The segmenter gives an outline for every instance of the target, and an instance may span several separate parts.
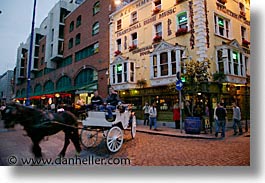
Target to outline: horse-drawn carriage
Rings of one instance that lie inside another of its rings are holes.
[[[121,105],[116,108],[114,115],[116,120],[109,122],[106,118],[105,112],[95,111],[88,111],[88,117],[82,121],[83,127],[81,131],[80,138],[81,144],[86,148],[92,147],[97,141],[99,132],[102,132],[104,138],[106,142],[107,149],[111,152],[117,152],[121,147],[123,143],[123,134],[124,136],[123,130],[130,129],[132,138],[135,138],[136,132],[136,117],[134,113],[131,109],[129,105]]]
[[[27,134],[31,139],[33,144],[32,151],[36,158],[42,156],[41,148],[39,145],[40,141],[46,136],[52,135],[62,131],[65,133],[65,140],[64,145],[59,155],[64,157],[67,148],[71,140],[73,143],[78,154],[82,151],[81,150],[79,139],[82,145],[87,148],[92,147],[96,142],[98,137],[98,133],[102,132],[106,142],[107,149],[111,152],[117,152],[121,147],[123,143],[123,130],[124,130],[130,127],[132,138],[134,138],[136,133],[136,118],[129,105],[125,106],[118,106],[115,112],[116,119],[110,123],[105,117],[105,112],[95,111],[88,111],[88,117],[82,121],[82,129],[78,125],[78,121],[75,115],[67,110],[63,110],[60,112],[55,113],[48,111],[43,111],[18,104],[13,103],[6,106],[6,107],[2,112],[2,120],[4,120],[5,127],[8,128],[12,127],[18,123],[22,125]],[[77,132],[81,129],[81,134]]]

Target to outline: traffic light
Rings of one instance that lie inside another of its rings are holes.
[[[181,80],[182,82],[186,82],[186,78],[183,76],[182,75]]]

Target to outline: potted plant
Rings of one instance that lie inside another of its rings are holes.
[[[116,57],[117,56],[121,54],[121,51],[120,50],[116,50],[114,53]]]
[[[227,2],[227,0],[217,0],[218,2],[222,4],[226,4]]]
[[[162,40],[162,36],[156,35],[153,39],[153,43],[157,43],[161,41]]]
[[[157,7],[155,7],[152,12],[153,12],[153,15],[158,13],[162,10]]]
[[[129,46],[129,51],[131,51],[137,48],[137,45],[132,44],[134,45]]]
[[[176,37],[179,36],[183,35],[187,33],[187,28],[179,28],[175,34]]]
[[[242,45],[248,47],[250,43],[250,42],[245,39],[242,40]]]

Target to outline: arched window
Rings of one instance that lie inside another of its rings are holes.
[[[68,43],[68,47],[70,50],[73,46],[73,38],[71,38]]]
[[[76,27],[79,27],[81,24],[81,16],[80,14],[77,18]]]
[[[54,83],[50,80],[48,81],[44,84],[44,92],[53,92],[54,88]]]
[[[72,32],[74,29],[74,22],[73,20],[70,24],[69,31],[70,32]]]
[[[95,3],[93,7],[93,15],[97,14],[100,10],[100,2],[99,1]]]
[[[93,24],[92,31],[92,35],[95,35],[99,33],[99,22],[97,22]]]
[[[75,41],[75,45],[76,45],[80,44],[81,36],[81,34],[79,32],[76,36]]]
[[[96,81],[98,80],[98,76],[96,71],[90,68],[86,68],[88,69],[83,69],[78,75],[75,79],[75,86],[82,86],[86,85],[91,84]]]
[[[57,81],[56,86],[56,90],[59,91],[67,90],[67,89],[71,88],[71,79],[67,76],[63,76]]]

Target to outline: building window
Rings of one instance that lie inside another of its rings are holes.
[[[245,7],[243,3],[239,2],[240,16],[245,17],[246,13],[245,12]]]
[[[161,0],[154,0],[154,5],[156,10],[157,9],[161,10]]]
[[[229,20],[216,15],[215,15],[214,19],[215,23],[215,34],[226,38],[229,38],[230,22]]]
[[[171,49],[161,53],[162,52],[153,52],[151,58],[150,57],[151,73],[151,79],[156,78],[164,77],[169,76],[175,76],[177,72],[181,68],[178,68],[180,64],[181,60],[181,55],[183,54],[183,50],[181,49],[176,49],[172,47]],[[184,73],[183,69],[182,72],[183,73]]]
[[[80,44],[81,36],[81,34],[79,32],[76,36],[75,41],[75,45],[76,45]]]
[[[71,49],[73,46],[73,38],[71,38],[68,43],[68,49]]]
[[[162,37],[162,23],[159,23],[154,26],[155,30],[155,35],[153,36],[158,36]]]
[[[99,52],[99,43],[97,43],[99,42],[95,43],[75,53],[75,60],[76,62],[89,57]]]
[[[93,24],[92,31],[92,35],[95,35],[99,33],[99,22],[97,22]]]
[[[81,24],[81,16],[80,14],[77,18],[76,25],[76,27],[79,27]]]
[[[157,55],[154,55],[153,58],[152,62],[153,60],[153,76],[156,77],[158,76],[157,72],[158,74],[157,63]]]
[[[120,30],[121,30],[122,26],[122,20],[120,18],[117,22],[117,31]]]
[[[131,13],[131,24],[133,24],[137,22],[138,21],[137,16],[137,11],[135,11]]]
[[[174,76],[177,72],[176,73],[177,69],[176,54],[176,53],[173,49],[171,52],[171,65],[172,73]]]
[[[233,61],[234,75],[239,75],[239,57],[238,52],[234,51],[233,51],[232,55],[233,53],[232,57]]]
[[[93,50],[94,54],[99,52],[99,43],[97,42],[98,43],[94,43],[93,46]]]
[[[134,70],[135,70],[133,62],[121,62],[123,63],[118,63],[111,66],[111,73],[112,71],[111,78],[112,84],[125,83],[130,82],[134,82],[135,80],[135,76]]]
[[[248,40],[246,38],[246,28],[242,26],[241,27],[241,33],[242,41],[244,40]]]
[[[187,12],[184,12],[177,15],[177,28],[180,29],[188,29],[188,19]]]
[[[73,20],[70,24],[69,31],[70,32],[72,32],[74,29],[74,22]]]
[[[225,72],[224,69],[224,62],[222,56],[223,53],[222,50],[217,50],[217,59],[219,72],[225,73],[223,72]]]
[[[132,45],[133,45],[137,47],[138,43],[137,33],[132,33],[134,34],[131,34]]]
[[[100,2],[99,1],[95,3],[93,7],[93,15],[97,14],[100,10]]]
[[[168,74],[168,53],[166,52],[162,53],[160,55],[160,66],[161,76],[167,76]]]
[[[116,39],[117,50],[121,51],[121,45],[122,47],[121,40],[122,39],[118,39],[117,41]]]

